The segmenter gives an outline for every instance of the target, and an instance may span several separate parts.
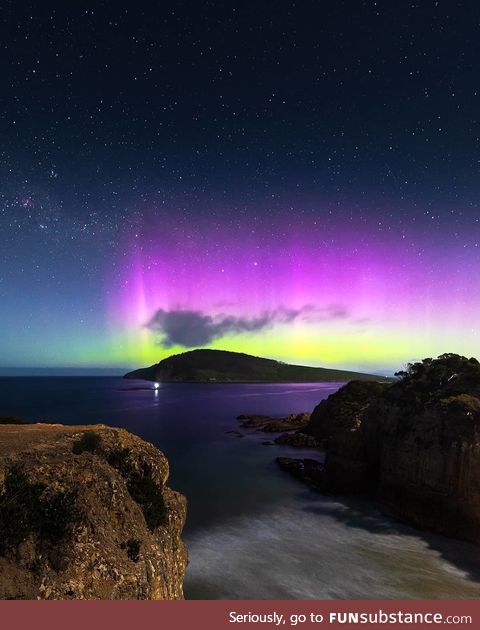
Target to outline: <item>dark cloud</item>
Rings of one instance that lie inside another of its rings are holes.
[[[299,309],[289,309],[282,307],[264,313],[256,317],[239,317],[221,314],[215,315],[210,315],[201,311],[177,309],[168,311],[160,308],[148,323],[147,327],[159,334],[159,343],[167,348],[176,345],[187,347],[198,347],[207,345],[213,341],[228,334],[236,334],[246,332],[256,332],[270,328],[276,324],[288,324],[297,320],[310,321],[324,321],[348,318],[348,311],[342,305],[331,305],[321,308],[311,305],[307,305]]]

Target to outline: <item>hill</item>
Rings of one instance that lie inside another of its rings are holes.
[[[171,356],[152,366],[135,370],[126,374],[124,378],[166,382],[218,382],[222,383],[255,382],[321,382],[325,381],[340,382],[353,380],[384,381],[389,380],[384,377],[375,375],[332,369],[287,364],[277,361],[241,353],[218,350],[199,349]]]

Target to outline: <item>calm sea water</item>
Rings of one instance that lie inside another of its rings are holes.
[[[276,455],[303,456],[301,451],[279,446],[266,446],[261,443],[268,435],[252,431],[241,439],[227,432],[239,428],[235,417],[241,413],[262,413],[279,415],[308,410],[339,387],[334,384],[208,385],[163,384],[158,391],[138,389],[149,384],[113,378],[0,378],[0,415],[15,414],[30,420],[46,420],[70,424],[99,422],[128,429],[160,447],[169,459],[171,467],[171,486],[186,494],[190,503],[185,533],[190,559],[185,588],[188,598],[243,598],[307,599],[344,598],[480,598],[480,552],[475,546],[408,528],[385,517],[373,502],[324,497],[309,490],[280,471],[273,461]]]

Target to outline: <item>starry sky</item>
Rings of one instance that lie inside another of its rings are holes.
[[[390,372],[408,361],[449,351],[480,356],[480,224],[479,220],[480,166],[480,6],[475,1],[374,1],[142,2],[46,2],[6,2],[1,16],[0,177],[0,367],[131,368],[155,362],[170,354],[199,346],[237,350],[298,363]]]

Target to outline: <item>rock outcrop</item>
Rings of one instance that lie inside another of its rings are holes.
[[[325,464],[316,466],[306,460],[279,462],[284,468],[324,492],[347,493],[369,492],[376,495],[399,517],[417,526],[480,543],[480,364],[475,360],[447,353],[435,360],[429,359],[410,365],[407,371],[398,374],[399,380],[390,386],[372,383],[350,383],[321,403],[314,411],[306,431],[324,444],[326,449]]]
[[[169,473],[168,463],[163,454],[152,445],[125,431],[104,426],[12,425],[0,425],[0,599],[183,599],[182,584],[188,556],[180,536],[186,515],[186,499],[166,486]]]
[[[281,433],[274,440],[264,441],[263,444],[268,445],[278,444],[287,445],[298,448],[317,448],[322,445],[311,435],[304,432],[307,427],[310,420],[310,413],[302,412],[304,413],[294,413],[287,416],[278,418],[264,415],[252,414],[243,414],[237,417],[240,422],[241,427],[247,429],[255,429],[267,433]]]
[[[371,401],[387,388],[388,384],[378,382],[356,381],[351,381],[332,395],[318,404],[313,411],[307,427],[304,431],[312,436],[325,447],[329,447],[330,442],[333,446],[337,440],[343,441],[346,434],[357,431],[363,420],[364,411]]]
[[[429,359],[410,367],[407,373],[402,373],[402,380],[371,405],[366,417],[363,438],[370,474],[377,478],[377,492],[379,497],[394,510],[396,514],[413,524],[480,543],[480,365],[476,360],[452,355],[445,355],[436,361]]]
[[[237,417],[242,428],[255,428],[261,431],[269,433],[280,432],[303,428],[307,426],[310,418],[310,413],[295,413],[288,416],[279,418],[264,415],[250,414],[243,414]]]

